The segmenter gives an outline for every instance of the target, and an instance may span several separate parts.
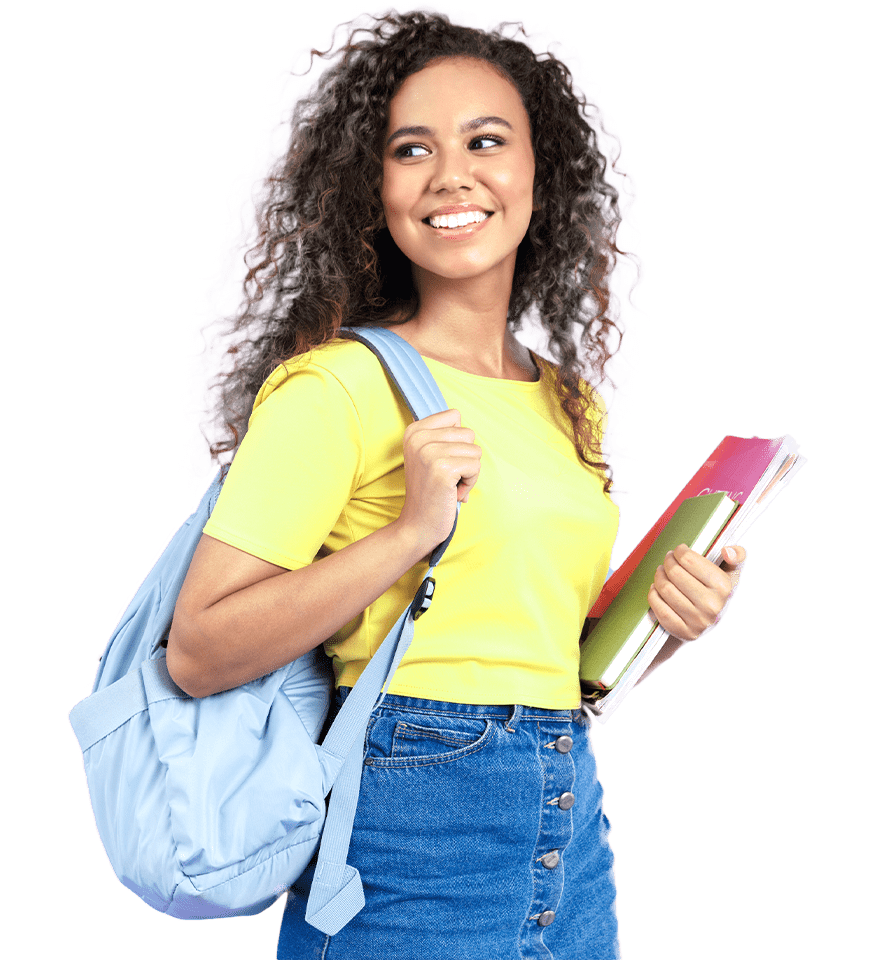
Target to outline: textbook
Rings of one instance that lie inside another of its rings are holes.
[[[741,506],[730,534],[742,533],[763,510],[802,463],[795,441],[789,436],[771,440],[726,436],[707,459],[619,568],[609,577],[589,614],[590,618],[600,618],[683,500],[696,495],[723,492]]]
[[[733,512],[704,550],[690,544],[716,563],[720,563],[722,547],[735,542],[789,481],[804,462],[793,439],[787,436],[771,440],[728,436],[722,441],[623,563],[608,579],[589,616],[599,619],[581,648],[581,675],[584,706],[601,720],[606,720],[651,664],[668,637],[668,633],[657,625],[648,609],[647,594],[657,568],[668,550],[690,539],[671,530],[667,538],[672,546],[654,546],[677,515],[677,511],[688,499],[723,494],[734,506]],[[612,608],[618,595],[624,594],[620,606],[628,606],[627,596],[639,595],[643,613],[653,626],[639,644],[630,635],[627,624],[635,629],[641,616],[630,622]],[[623,593],[632,578],[635,584]],[[645,572],[637,574],[644,560]],[[617,667],[623,671],[614,676]]]
[[[655,630],[660,629],[648,605],[648,594],[658,566],[662,564],[667,552],[684,543],[703,555],[707,553],[738,507],[737,503],[723,492],[689,498],[683,501],[591,632],[581,649],[580,676],[582,689],[587,696],[592,692],[600,695],[614,687]]]

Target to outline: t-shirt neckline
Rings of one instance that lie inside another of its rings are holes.
[[[521,389],[532,390],[540,387],[544,379],[544,366],[539,357],[532,350],[528,351],[538,371],[538,378],[534,380],[525,380],[491,377],[472,373],[435,359],[423,356],[423,360],[429,367],[436,366],[453,376],[467,381],[478,382],[495,385],[511,389]]]

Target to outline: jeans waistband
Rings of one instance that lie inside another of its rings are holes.
[[[388,694],[381,701],[379,709],[422,712],[431,714],[464,716],[476,719],[488,719],[509,720],[515,713],[520,720],[584,721],[585,716],[580,708],[565,710],[559,710],[511,704],[481,705],[433,700],[399,695]],[[350,691],[351,687],[339,687],[336,692],[337,696],[337,704],[342,704]]]

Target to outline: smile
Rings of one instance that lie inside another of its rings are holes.
[[[454,229],[463,227],[468,225],[485,221],[492,214],[482,211],[475,211],[471,210],[457,214],[442,215],[425,218],[425,222],[435,229]]]

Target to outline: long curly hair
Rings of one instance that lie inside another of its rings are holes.
[[[388,104],[406,79],[439,57],[467,57],[485,60],[501,71],[518,90],[530,121],[535,163],[536,210],[517,256],[507,324],[516,331],[529,311],[545,331],[550,358],[557,364],[556,389],[581,460],[605,474],[606,491],[610,485],[610,471],[602,456],[595,391],[621,332],[614,319],[609,281],[617,257],[618,193],[606,180],[607,163],[587,114],[593,109],[574,87],[569,69],[550,54],[536,55],[529,46],[498,31],[486,32],[451,24],[446,16],[417,12],[400,15],[392,13],[374,19],[370,27],[351,27],[347,42],[337,50],[312,51],[312,56],[334,61],[293,112],[289,147],[267,180],[258,218],[259,237],[244,259],[247,268],[242,306],[225,331],[227,364],[215,384],[219,394],[215,419],[224,435],[210,446],[216,460],[228,460],[242,440],[256,392],[275,365],[335,338],[341,326],[388,325],[413,317],[419,305],[409,263],[385,229],[380,195]]]

